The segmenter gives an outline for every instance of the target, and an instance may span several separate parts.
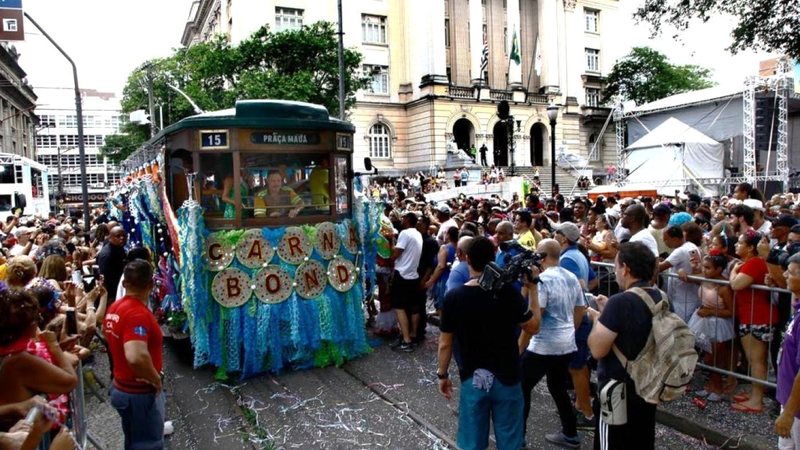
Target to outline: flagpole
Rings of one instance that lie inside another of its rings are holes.
[[[511,56],[509,53],[508,58],[507,68],[506,75],[506,90],[508,90],[510,83],[509,84],[510,78],[510,70]]]
[[[536,59],[536,54],[538,47],[539,44],[538,39],[538,35],[535,43],[534,54],[532,59],[531,60],[530,68],[529,69],[529,75],[526,88],[525,96],[525,100],[527,103],[530,89],[530,87],[531,79]]]

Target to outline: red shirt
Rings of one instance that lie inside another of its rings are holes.
[[[749,325],[752,324],[760,325],[773,324],[778,321],[778,312],[776,307],[772,305],[769,299],[769,292],[764,290],[757,290],[749,287],[733,293],[736,307],[736,314],[740,323]],[[765,260],[759,257],[753,257],[746,261],[739,270],[739,274],[744,274],[750,276],[753,280],[753,284],[758,284],[763,285],[765,281],[765,277],[768,272],[768,268]]]
[[[113,374],[115,387],[121,391],[128,393],[149,393],[155,391],[151,385],[137,380],[125,357],[124,344],[130,341],[146,341],[149,354],[157,372],[161,372],[163,363],[163,355],[162,351],[163,335],[155,317],[146,306],[140,300],[130,296],[125,296],[115,302],[110,306],[104,319],[103,329],[106,337],[113,365]]]

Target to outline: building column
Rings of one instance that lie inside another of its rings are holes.
[[[516,46],[520,56],[520,65],[513,61],[509,61],[508,73],[509,79],[509,86],[513,89],[522,87],[522,66],[528,59],[527,55],[523,55],[521,49],[521,42],[520,15],[519,0],[507,0],[507,20],[509,59],[514,45],[513,41],[516,33]]]
[[[443,28],[445,13],[445,5],[443,1],[416,0],[410,0],[406,2],[408,17],[415,17],[406,24],[407,36],[411,36],[410,51],[412,58],[412,72],[420,82],[420,87],[424,89],[434,87],[432,93],[444,93],[448,82],[446,74],[446,52]],[[441,86],[442,92],[438,92],[436,86]]]
[[[484,44],[482,27],[483,23],[483,10],[481,0],[469,0],[469,26],[470,46],[471,68],[472,86],[481,86],[485,84],[481,67],[483,55]]]
[[[540,32],[538,34],[539,41],[542,48],[542,70],[540,74],[540,87],[544,88],[546,94],[559,92],[559,70],[560,60],[558,40],[558,6],[559,0],[547,0],[538,2],[539,5],[538,24]]]

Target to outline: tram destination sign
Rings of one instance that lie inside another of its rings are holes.
[[[316,145],[320,143],[320,135],[317,133],[310,133],[290,131],[260,131],[251,133],[251,142],[254,144],[279,145]]]

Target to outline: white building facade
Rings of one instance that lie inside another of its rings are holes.
[[[77,119],[74,94],[72,90],[39,88],[40,96],[36,111],[40,122],[35,138],[37,161],[47,166],[49,170],[49,182],[51,198],[63,198],[64,207],[82,205],[80,159],[78,145]],[[106,136],[118,133],[124,119],[118,99],[111,93],[98,92],[90,89],[82,89],[82,96],[84,144],[86,159],[86,180],[89,190],[89,200],[92,205],[102,204],[110,191],[110,187],[119,181],[121,175],[118,168],[102,155],[100,150],[104,143]]]
[[[488,146],[488,163],[503,166],[540,166],[549,164],[551,131],[545,108],[552,102],[560,107],[555,132],[558,149],[588,158],[596,140],[600,142],[591,162],[596,168],[615,160],[613,126],[600,137],[600,130],[610,110],[599,105],[604,76],[609,73],[624,46],[618,45],[620,27],[617,0],[350,0],[343,2],[344,46],[357,49],[363,56],[363,70],[372,76],[371,88],[358,93],[357,102],[349,117],[356,127],[355,161],[369,155],[384,174],[433,169],[447,161],[446,145],[453,140],[459,148]],[[202,0],[193,2],[183,36],[183,45],[190,45],[223,33],[234,45],[265,24],[278,31],[296,28],[322,20],[337,23],[337,0]],[[497,117],[497,103],[507,100],[515,120],[513,134],[516,153],[509,154],[507,123]],[[519,63],[509,60],[513,49],[519,54]]]

